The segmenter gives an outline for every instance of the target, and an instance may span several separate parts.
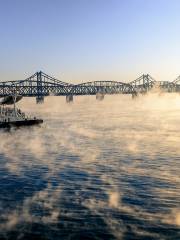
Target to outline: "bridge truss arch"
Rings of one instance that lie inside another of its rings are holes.
[[[23,80],[15,81],[0,82],[0,97],[8,96],[15,93],[22,96],[31,97],[43,98],[45,96],[53,95],[57,96],[84,95],[95,95],[99,93],[104,94],[102,95],[109,94],[131,94],[135,96],[139,93],[145,93],[151,90],[152,88],[157,87],[164,91],[169,92],[180,92],[180,76],[172,82],[164,81],[157,81],[148,74],[144,74],[135,80],[128,83],[116,81],[93,81],[77,84],[67,83],[59,80],[44,73],[40,71],[27,78]]]

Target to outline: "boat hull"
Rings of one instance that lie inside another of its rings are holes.
[[[15,127],[28,126],[42,124],[43,122],[43,120],[41,119],[29,119],[25,120],[16,121],[6,122],[0,122],[0,128],[8,128]]]

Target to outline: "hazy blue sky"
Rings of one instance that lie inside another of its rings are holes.
[[[115,80],[126,81],[134,79],[143,73],[149,73],[158,80],[173,80],[176,76],[180,74],[180,0],[0,0],[0,80],[22,79],[32,74],[38,70],[42,70],[48,74],[53,75],[64,81],[74,82],[92,80]]]

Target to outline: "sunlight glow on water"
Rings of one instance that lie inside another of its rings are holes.
[[[0,158],[0,239],[28,239],[32,238],[45,239],[180,239],[180,108],[180,96],[173,94],[159,96],[158,94],[152,94],[140,97],[136,100],[132,100],[130,96],[106,96],[102,102],[96,101],[94,96],[90,97],[74,97],[74,104],[66,104],[64,97],[50,97],[45,99],[45,105],[36,105],[34,99],[24,99],[19,105],[24,111],[41,116],[44,120],[44,124],[40,127],[14,129],[9,132],[1,130]]]

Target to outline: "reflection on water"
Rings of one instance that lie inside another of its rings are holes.
[[[180,108],[180,96],[174,94],[159,96],[154,94],[143,96],[136,100],[132,100],[129,96],[106,96],[102,102],[96,101],[94,97],[74,97],[74,104],[66,104],[63,97],[46,97],[44,105],[36,105],[34,99],[25,99],[18,105],[24,110],[43,117],[45,123],[40,127],[13,129],[9,132],[1,131],[0,156],[0,239],[7,239],[154,239],[180,239]]]

